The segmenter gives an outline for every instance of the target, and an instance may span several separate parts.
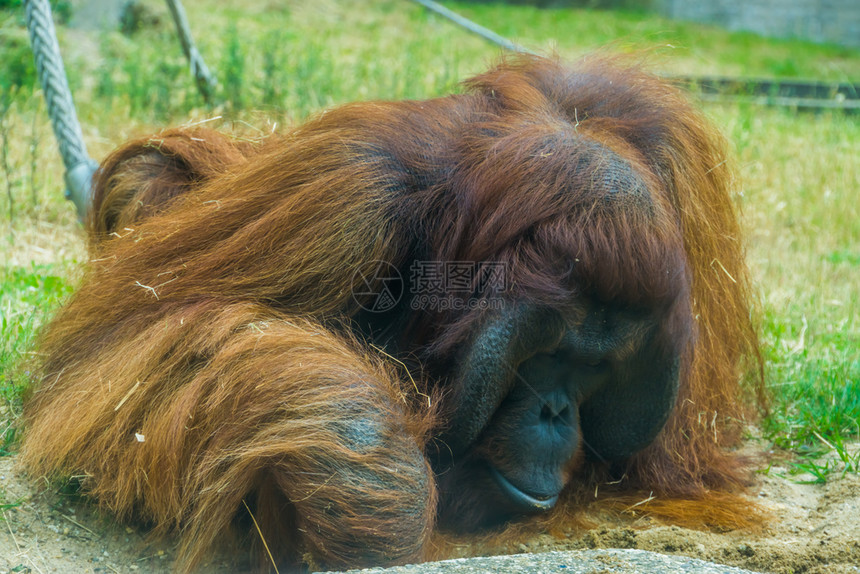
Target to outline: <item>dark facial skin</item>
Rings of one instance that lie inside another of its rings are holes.
[[[484,401],[466,421],[456,421],[447,436],[462,453],[452,450],[453,463],[441,473],[440,484],[444,491],[457,492],[457,508],[446,507],[443,498],[442,521],[459,529],[491,524],[519,514],[539,512],[552,508],[575,470],[584,459],[609,462],[623,460],[648,445],[662,428],[675,403],[683,341],[667,336],[659,312],[634,311],[603,305],[588,305],[576,321],[567,321],[554,311],[522,306],[489,323],[475,341],[466,359],[466,408]],[[477,431],[473,444],[464,446],[462,439]],[[465,488],[474,496],[462,496]],[[497,400],[496,409],[487,408]]]

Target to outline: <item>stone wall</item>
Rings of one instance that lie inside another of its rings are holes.
[[[747,30],[767,36],[786,38],[801,38],[819,42],[827,42],[860,48],[860,0],[656,0],[655,3],[662,14],[670,18],[694,21],[719,25],[731,30]]]

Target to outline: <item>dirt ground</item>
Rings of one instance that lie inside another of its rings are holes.
[[[592,548],[635,548],[669,554],[679,554],[762,572],[823,574],[860,572],[860,476],[849,474],[842,478],[837,476],[823,485],[801,484],[788,477],[785,464],[773,463],[768,472],[759,474],[748,494],[773,517],[764,530],[752,532],[739,531],[719,533],[663,525],[641,518],[624,523],[616,519],[585,531],[572,531],[565,537],[537,534],[516,543],[455,546],[451,557],[479,554],[499,554]],[[113,572],[170,573],[173,557],[170,541],[154,544],[147,543],[144,531],[116,524],[82,500],[66,498],[33,482],[18,471],[14,457],[1,457],[0,462],[0,492],[9,506],[3,508],[0,523],[0,573],[108,573]],[[203,570],[215,573],[236,572],[236,566],[217,560]]]
[[[837,478],[823,485],[800,484],[784,476],[785,468],[773,467],[767,476],[758,476],[749,496],[771,516],[772,520],[760,531],[751,532],[737,531],[720,533],[663,525],[643,517],[623,525],[616,519],[585,532],[573,533],[565,540],[544,534],[510,548],[501,549],[498,553],[536,552],[598,548],[632,548],[668,554],[678,554],[756,571],[790,574],[860,573],[860,476],[848,475],[843,479]]]

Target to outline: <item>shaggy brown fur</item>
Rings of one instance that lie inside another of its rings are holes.
[[[26,405],[27,434],[22,459],[32,474],[56,477],[85,473],[84,489],[122,519],[146,519],[160,533],[179,532],[182,567],[193,570],[215,545],[231,537],[258,540],[244,504],[248,505],[277,561],[295,565],[307,551],[323,566],[358,566],[419,560],[436,516],[435,479],[425,459],[428,435],[446,427],[457,394],[454,359],[483,319],[481,312],[415,313],[404,318],[399,359],[417,358],[411,381],[399,362],[351,333],[348,323],[360,310],[352,295],[357,265],[379,259],[404,269],[413,260],[504,261],[514,277],[510,298],[562,307],[580,293],[638,304],[687,289],[661,271],[674,258],[689,270],[691,285],[677,321],[694,324],[674,413],[654,444],[629,462],[629,476],[661,496],[701,497],[711,488],[729,488],[744,480],[736,461],[724,448],[735,440],[743,414],[738,385],[746,359],[757,359],[757,347],[748,304],[749,290],[724,143],[676,89],[640,71],[605,60],[583,61],[575,69],[535,57],[516,57],[466,83],[467,93],[428,101],[358,103],[334,109],[287,134],[256,145],[240,144],[209,130],[176,130],[124,145],[102,164],[90,224],[91,256],[80,288],[41,336],[42,381]],[[577,163],[577,144],[599,145],[626,160],[649,187],[612,206],[588,191],[598,168]],[[436,416],[427,412],[425,394],[440,398]]]
[[[253,149],[250,143],[228,139],[211,130],[197,128],[173,131],[161,137],[150,137],[127,144],[110,155],[100,166],[94,186],[93,208],[89,213],[88,227],[91,252],[97,252],[99,246],[109,234],[120,232],[136,222],[167,208],[173,198],[199,186],[204,182],[243,160]]]

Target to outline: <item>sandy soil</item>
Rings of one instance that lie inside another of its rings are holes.
[[[800,484],[786,477],[786,468],[775,463],[767,474],[759,474],[749,495],[770,513],[773,519],[761,532],[705,532],[657,524],[646,519],[631,520],[626,524],[611,520],[589,531],[571,532],[565,539],[539,533],[528,540],[502,546],[476,548],[472,546],[459,547],[455,554],[536,552],[588,548],[636,548],[670,554],[679,554],[764,572],[824,574],[860,572],[860,475],[837,477],[823,485]],[[18,472],[14,457],[2,457],[0,461],[0,489],[6,501],[18,504],[2,510],[4,520],[0,522],[0,573],[104,573],[115,572],[160,573],[170,571],[173,556],[170,541],[148,545],[143,531],[116,524],[83,501],[45,490]],[[232,572],[237,570],[222,560],[205,567],[206,572]]]

